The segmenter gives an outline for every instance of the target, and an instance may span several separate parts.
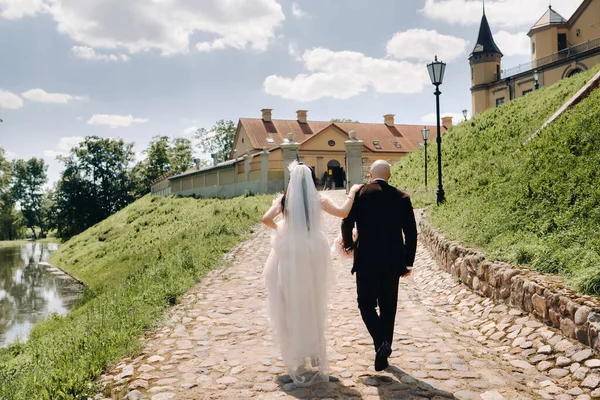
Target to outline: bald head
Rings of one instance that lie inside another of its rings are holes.
[[[372,165],[370,169],[370,176],[372,180],[378,179],[382,179],[388,181],[391,176],[391,166],[387,161],[383,160],[376,160]]]

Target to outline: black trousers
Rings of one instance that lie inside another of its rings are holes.
[[[398,297],[398,289],[400,274],[397,270],[381,269],[375,269],[368,271],[356,271],[356,277],[358,301],[359,309],[363,320],[374,342],[376,352],[384,341],[392,345]],[[379,305],[379,315],[375,308]]]

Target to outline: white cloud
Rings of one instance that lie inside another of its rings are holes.
[[[380,59],[369,57],[359,52],[347,51],[336,52],[321,48],[316,48],[305,52],[302,58],[306,67],[310,74],[301,74],[294,77],[284,77],[273,75],[266,78],[264,82],[264,90],[269,94],[300,101],[311,101],[326,97],[341,99],[347,99],[366,91],[370,88],[380,93],[417,93],[423,90],[424,86],[430,82],[424,65],[409,62]]]
[[[397,33],[388,42],[386,47],[388,55],[392,56],[398,59],[413,59],[421,61],[431,61],[434,55],[447,62],[454,60],[464,53],[469,43],[465,40],[458,37],[440,34],[434,30],[414,29]]]
[[[83,137],[75,136],[70,137],[64,137],[60,139],[55,149],[45,150],[43,155],[48,158],[55,158],[59,156],[67,156],[72,148],[76,147],[85,140]]]
[[[11,92],[0,89],[0,108],[9,109],[13,110],[23,108],[23,100],[17,95]]]
[[[11,160],[16,158],[17,156],[17,154],[6,149],[4,154],[7,159],[11,159]]]
[[[19,19],[28,16],[32,16],[45,9],[47,1],[45,0],[0,0],[0,16],[7,19]]]
[[[494,39],[499,48],[505,56],[526,55],[531,55],[531,43],[530,39],[525,32],[513,34],[505,31],[500,31],[494,34]]]
[[[464,121],[464,117],[462,113],[454,113],[450,112],[448,113],[443,113],[441,114],[441,118],[447,117],[449,116],[453,117],[453,124],[455,125],[461,122],[462,121]],[[430,113],[421,117],[421,122],[428,125],[435,125],[436,123],[436,114],[434,113]]]
[[[57,93],[49,93],[43,90],[38,88],[39,89],[31,89],[21,94],[26,99],[33,102],[47,103],[54,104],[66,104],[71,101],[76,100],[83,100],[87,97],[83,96],[75,96],[67,94]]]
[[[84,46],[73,46],[71,50],[75,57],[87,60],[102,61],[129,61],[130,57],[124,54],[100,54],[96,52],[93,48]]]
[[[289,42],[288,45],[288,54],[293,57],[296,61],[302,61],[302,57],[299,52],[297,45],[295,42]]]
[[[166,55],[188,53],[192,34],[201,33],[213,36],[214,40],[198,44],[201,50],[211,50],[229,47],[240,49],[266,50],[285,18],[281,5],[275,0],[156,0],[150,1],[144,0],[0,0],[0,12],[3,17],[16,19],[42,12],[50,14],[57,24],[57,30],[83,46],[95,49],[116,50],[127,50],[130,54],[154,50]]]
[[[521,0],[490,0],[485,2],[486,13],[492,29],[506,28],[531,28],[548,8],[548,0],[527,0],[526,4]],[[478,0],[426,0],[422,12],[428,18],[448,23],[464,25],[478,25],[482,15],[482,2]],[[553,0],[552,7],[564,17],[569,18],[579,5],[581,1],[567,0]]]
[[[87,122],[88,124],[93,125],[107,125],[112,128],[123,127],[128,127],[135,123],[144,123],[148,122],[148,119],[139,118],[135,118],[131,115],[120,115],[98,114],[94,114]]]
[[[300,6],[295,2],[293,3],[292,4],[292,14],[296,19],[300,19],[308,16],[308,14],[300,8]]]

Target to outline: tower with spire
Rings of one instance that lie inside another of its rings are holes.
[[[487,85],[500,80],[501,76],[501,60],[503,55],[494,40],[485,12],[485,2],[483,2],[483,12],[477,41],[473,50],[469,57],[471,72],[472,112],[476,114],[490,107],[488,96]]]
[[[477,41],[469,58],[471,74],[472,114],[475,115],[488,109],[498,107],[507,102],[521,98],[541,88],[548,87],[561,80],[593,68],[600,63],[600,0],[577,0],[580,4],[570,17],[566,19],[554,9],[551,3],[543,10],[543,14],[527,33],[531,40],[531,61],[507,68],[502,65],[503,55],[494,40],[486,14],[485,5],[483,1],[483,11]]]

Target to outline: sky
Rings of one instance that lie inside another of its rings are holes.
[[[383,122],[383,114],[396,114],[396,123],[413,124],[435,123],[435,98],[425,65],[437,55],[447,66],[441,97],[442,115],[454,115],[455,124],[462,119],[462,109],[471,110],[469,55],[476,41],[482,13],[482,0],[59,0],[0,0],[0,120],[0,146],[13,158],[43,157],[49,165],[49,181],[58,181],[62,167],[56,156],[65,155],[87,135],[116,138],[135,143],[138,160],[153,135],[193,138],[193,132],[200,127],[210,128],[218,119],[259,118],[261,108],[273,108],[273,118],[296,119],[296,110],[307,109],[310,121],[344,117],[363,122]],[[488,0],[484,6],[496,41],[503,54],[503,69],[530,61],[530,46],[527,31],[548,8],[548,0]],[[578,0],[553,0],[552,8],[568,19],[582,1]],[[195,155],[208,159],[198,148]]]

